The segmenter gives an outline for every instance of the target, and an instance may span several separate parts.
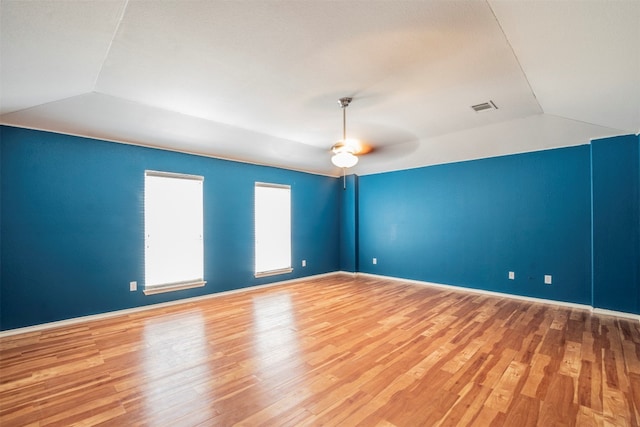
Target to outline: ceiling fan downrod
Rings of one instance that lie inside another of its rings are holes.
[[[339,99],[339,104],[343,111],[343,136],[342,140],[333,145],[331,150],[334,154],[331,160],[334,165],[342,168],[344,174],[346,174],[345,169],[354,166],[358,161],[357,157],[354,154],[354,149],[347,145],[346,130],[346,108],[352,100],[352,97],[344,97]]]
[[[350,97],[344,97],[339,99],[339,104],[342,109],[343,113],[343,141],[347,140],[346,139],[346,106],[347,108],[352,100],[352,98]]]

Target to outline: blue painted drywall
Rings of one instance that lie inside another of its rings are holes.
[[[3,177],[2,168],[2,129],[0,126],[0,320],[2,317],[2,303],[1,305],[2,297],[2,235],[1,237],[2,231],[1,225],[2,223],[2,175]]]
[[[207,294],[265,283],[336,271],[339,267],[339,218],[341,181],[334,178],[160,150],[3,126],[0,130],[1,144],[1,248],[0,326],[3,330]],[[205,245],[205,287],[150,296],[128,290],[130,280],[144,282],[143,201],[144,173],[145,169],[204,175]],[[255,181],[290,184],[292,189],[292,242],[294,273],[259,279],[253,278],[253,194]],[[301,268],[301,259],[307,259],[307,267]]]
[[[582,146],[436,166],[360,177],[348,175],[346,191],[338,179],[165,151],[3,126],[0,130],[0,327],[6,329],[161,302],[338,270],[366,272],[585,304],[619,311],[638,312],[640,297],[640,139],[636,136],[613,138]],[[143,281],[143,185],[145,168],[205,176],[205,288],[151,296],[128,291],[129,280]],[[253,186],[255,181],[280,183],[292,185],[293,233],[293,274],[259,279],[253,277]],[[553,274],[553,286],[543,285],[543,274]],[[516,271],[516,280],[508,280],[507,271]],[[301,268],[301,259],[307,259],[307,267]]]
[[[348,272],[358,272],[358,179],[358,175],[348,175],[345,180],[341,180],[342,185],[340,203],[340,270]]]
[[[640,146],[638,136],[630,135],[599,140],[591,142],[593,187],[593,307],[632,313],[640,313],[640,280],[639,276],[640,244],[640,161]]]
[[[582,304],[591,304],[590,155],[589,145],[427,167],[359,177],[359,225],[360,271],[364,272]],[[543,283],[545,274],[553,275],[553,284],[549,286]],[[515,280],[508,280],[508,271],[515,271]],[[378,263],[372,264],[374,256]]]

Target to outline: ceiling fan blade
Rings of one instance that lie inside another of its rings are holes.
[[[354,154],[359,155],[365,155],[370,153],[374,151],[375,149],[373,145],[369,143],[360,141],[358,148],[355,152]]]
[[[371,145],[371,150],[363,154],[370,154],[373,158],[384,157],[390,159],[399,159],[411,155],[419,146],[419,139],[412,139],[412,140],[390,144],[381,145],[383,144]]]

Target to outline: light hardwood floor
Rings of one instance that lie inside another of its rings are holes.
[[[640,421],[640,329],[637,321],[593,314],[587,311],[377,279],[335,276],[246,292],[39,332],[1,338],[0,423],[1,427],[29,425],[200,426],[262,425],[409,426],[565,426],[637,426]]]

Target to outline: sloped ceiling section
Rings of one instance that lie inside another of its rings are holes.
[[[342,135],[342,114],[337,99],[346,95],[355,98],[347,110],[347,134],[374,147],[349,173],[363,174],[587,143],[591,138],[640,132],[640,4],[637,0],[564,2],[518,1],[305,1],[125,1],[0,1],[0,123],[169,149],[331,175],[342,173],[331,165],[329,149]],[[492,100],[499,109],[476,113],[470,106]]]

